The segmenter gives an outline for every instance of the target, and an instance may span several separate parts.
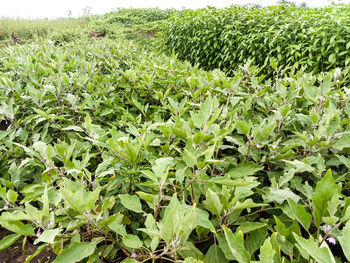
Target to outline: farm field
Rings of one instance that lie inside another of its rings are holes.
[[[57,263],[90,262],[156,263],[161,262],[207,263],[226,262],[307,262],[334,263],[350,261],[350,199],[349,195],[350,143],[350,107],[348,35],[350,28],[346,19],[350,6],[336,5],[325,8],[304,8],[282,5],[263,8],[234,6],[224,9],[207,8],[198,10],[122,9],[103,15],[57,21],[57,27],[50,21],[23,21],[0,20],[0,93],[0,262],[53,262]],[[18,45],[9,46],[9,35],[12,30],[22,39]],[[265,36],[270,43],[269,48],[259,44]],[[90,38],[91,31],[99,32],[104,37]],[[289,41],[284,41],[283,28],[288,28]],[[247,38],[246,46],[238,37]],[[311,31],[317,25],[323,30]]]

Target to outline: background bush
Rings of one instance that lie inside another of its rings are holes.
[[[276,74],[278,68],[283,68],[284,72],[308,71],[317,72],[327,71],[333,68],[340,67],[347,71],[349,70],[350,56],[348,49],[350,45],[350,22],[348,18],[350,14],[350,7],[345,5],[335,5],[322,8],[305,8],[286,5],[280,5],[261,8],[253,7],[232,6],[228,8],[218,9],[212,7],[196,10],[187,10],[171,17],[164,26],[161,35],[161,41],[166,50],[175,51],[179,58],[198,64],[206,69],[219,68],[230,74],[239,66],[251,58],[253,64],[266,67],[262,71],[269,76]]]

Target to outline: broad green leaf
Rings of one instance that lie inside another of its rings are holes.
[[[86,210],[92,209],[99,197],[100,192],[102,187],[98,186],[94,191],[86,191],[82,185],[77,189],[74,182],[71,181],[65,178],[66,187],[61,189],[61,193],[64,200],[68,203],[71,208],[80,212],[84,212]]]
[[[283,189],[279,189],[271,187],[266,197],[267,201],[269,202],[274,201],[280,204],[281,204],[288,199],[291,199],[297,202],[300,200],[300,197],[292,192],[291,190],[287,188]]]
[[[350,148],[350,135],[344,135],[340,137],[332,147],[337,150],[340,151],[341,151],[345,148]]]
[[[27,224],[25,224],[20,221],[16,221],[0,220],[0,225],[5,228],[11,231],[22,235],[29,236],[34,236],[34,228]]]
[[[198,260],[203,260],[204,258],[203,254],[202,253],[198,248],[196,248],[192,242],[186,242],[186,243],[182,245],[178,251],[180,255],[184,258],[191,258]]]
[[[256,230],[264,227],[268,224],[265,223],[255,222],[244,222],[240,224],[237,230],[239,230],[243,232],[245,234]]]
[[[46,156],[46,151],[47,147],[46,143],[39,141],[37,143],[36,141],[33,145],[34,150],[38,152],[42,155]]]
[[[213,225],[209,219],[209,213],[207,211],[196,208],[196,225],[207,229],[215,233],[215,229]]]
[[[264,167],[252,162],[247,162],[249,163],[241,164],[240,164],[234,168],[229,171],[228,174],[231,178],[244,178],[244,177],[252,175],[259,171],[263,169]]]
[[[122,240],[125,245],[126,246],[134,249],[138,249],[142,247],[142,243],[138,236],[137,235],[127,234]]]
[[[92,242],[76,242],[71,244],[67,247],[63,249],[63,250],[56,258],[53,262],[54,263],[73,263],[78,262],[94,253],[94,252],[96,248],[96,243]]]
[[[268,263],[273,262],[274,254],[275,256],[275,251],[272,246],[270,238],[267,238],[264,243],[260,249],[260,253],[259,258],[261,263]]]
[[[178,200],[176,195],[174,194],[169,204],[165,210],[164,216],[162,220],[161,220],[159,224],[159,228],[162,239],[166,241],[166,242],[170,242],[172,238],[176,236],[179,233],[181,225],[180,204]]]
[[[38,244],[39,242],[43,242],[51,244],[54,242],[55,237],[59,234],[60,230],[60,229],[56,228],[58,229],[50,229],[44,230],[44,232],[34,241],[34,245]]]
[[[339,237],[338,238],[339,242],[341,246],[345,256],[346,256],[347,260],[350,261],[350,221],[348,221],[345,226],[342,230],[341,232],[341,236]]]
[[[239,133],[243,133],[243,134],[248,136],[249,133],[252,125],[251,123],[248,123],[244,120],[239,120],[236,122],[236,126]]]
[[[231,229],[230,229],[225,226],[223,226],[225,237],[226,240],[231,253],[238,262],[250,262],[250,256],[244,246],[243,232],[239,231],[235,234],[232,233]]]
[[[317,243],[312,237],[308,239],[305,239],[294,233],[293,232],[294,237],[300,246],[308,252],[310,256],[314,258],[318,263],[336,263],[336,262],[328,246],[325,242],[320,246],[322,247],[318,247]]]
[[[220,216],[222,209],[222,205],[219,198],[216,193],[209,189],[208,189],[206,193],[206,199],[203,203],[206,209],[210,211],[213,214],[217,216]]]
[[[312,220],[312,215],[306,212],[304,206],[297,204],[294,200],[290,199],[288,199],[288,204],[293,216],[292,220],[293,219],[295,219],[305,228],[303,229],[308,230],[311,224]]]
[[[155,165],[151,167],[156,176],[158,176],[160,179],[166,171],[172,166],[173,162],[174,159],[171,157],[163,157],[165,158],[160,158],[155,161]]]
[[[332,198],[333,195],[337,195],[339,194],[341,190],[341,186],[336,184],[333,178],[331,170],[328,170],[325,176],[316,184],[316,188],[311,196],[313,208],[313,214],[315,222],[316,227],[320,226],[322,222],[322,217],[326,217],[329,216],[328,207],[328,203]]]
[[[220,185],[224,185],[232,187],[243,186],[251,185],[256,183],[256,181],[248,181],[244,179],[239,179],[233,180],[231,179],[227,176],[217,176],[212,178],[211,179],[210,177],[209,182],[215,183]]]
[[[219,244],[219,248],[221,249],[224,254],[226,259],[230,261],[231,260],[235,260],[235,258],[231,252],[230,248],[229,247],[224,234],[216,234],[216,239],[217,239]]]
[[[224,263],[229,261],[226,259],[224,254],[219,247],[215,244],[213,244],[209,249],[206,254],[204,260],[205,263],[216,263],[220,262]]]
[[[276,125],[274,122],[273,124],[264,126],[263,128],[259,130],[259,131],[255,136],[254,138],[255,142],[260,142],[264,140],[266,138],[271,135],[276,126]]]
[[[15,203],[17,200],[18,196],[17,192],[13,191],[15,190],[9,189],[11,190],[8,190],[7,194],[7,198],[11,203]]]
[[[138,263],[140,262],[136,260],[131,258],[127,258],[122,261],[120,262],[123,263]]]
[[[183,160],[184,160],[187,166],[188,167],[189,167],[193,168],[197,163],[197,156],[192,152],[186,149],[185,148],[183,156]]]
[[[141,213],[143,212],[142,207],[140,200],[138,196],[134,195],[124,194],[126,195],[118,195],[120,199],[123,206],[128,209],[137,213]]]
[[[210,97],[206,97],[208,98],[203,102],[201,103],[199,112],[198,114],[191,112],[190,113],[195,126],[198,128],[202,128],[205,126],[211,115],[212,109],[212,100]]]
[[[298,160],[288,161],[289,160],[285,160],[283,161],[295,167],[295,173],[310,172],[312,172],[316,169],[311,166],[305,163]]]

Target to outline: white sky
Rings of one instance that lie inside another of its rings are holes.
[[[171,7],[178,8],[184,7],[191,8],[195,8],[204,7],[208,5],[212,6],[223,7],[232,4],[242,4],[255,3],[263,5],[271,5],[276,3],[276,0],[195,0],[117,0],[0,0],[0,17],[42,18],[68,17],[68,10],[72,11],[73,16],[79,16],[83,14],[82,9],[88,6],[92,8],[90,13],[99,14],[108,12],[119,7],[154,7],[167,8]],[[330,3],[332,0],[295,0],[296,3],[307,2],[308,6],[322,6]],[[350,0],[336,0],[337,2],[350,3]]]

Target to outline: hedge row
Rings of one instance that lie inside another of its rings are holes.
[[[334,5],[323,8],[305,8],[285,5],[260,8],[252,7],[232,6],[228,8],[218,9],[210,7],[196,10],[186,10],[171,17],[164,26],[160,35],[161,42],[166,49],[175,52],[180,59],[187,60],[193,63],[197,63],[206,69],[219,68],[230,74],[242,64],[251,59],[253,64],[261,66],[265,65],[264,72],[269,76],[274,75],[283,67],[283,72],[310,71],[317,73],[340,67],[347,71],[349,67],[350,57],[348,49],[350,45],[350,22],[348,18],[350,14],[350,5]]]

